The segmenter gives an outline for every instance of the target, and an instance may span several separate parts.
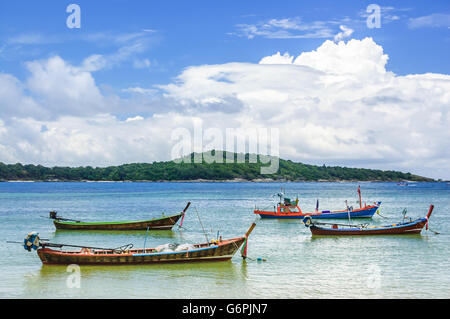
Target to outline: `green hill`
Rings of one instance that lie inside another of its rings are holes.
[[[221,181],[237,179],[242,180],[258,180],[267,179],[291,181],[348,181],[352,180],[363,181],[435,181],[432,179],[396,171],[387,171],[357,168],[351,168],[336,166],[317,166],[294,162],[290,160],[279,159],[279,169],[277,173],[268,175],[261,174],[260,168],[268,165],[261,162],[259,157],[257,163],[248,163],[249,154],[245,154],[245,163],[237,163],[235,159],[232,163],[214,163],[208,164],[204,160],[200,163],[193,163],[194,153],[185,158],[187,162],[178,163],[174,161],[126,164],[118,166],[100,167],[45,167],[41,165],[5,164],[0,162],[0,181],[17,180],[50,181],[178,181],[207,180],[217,180]],[[227,155],[237,158],[237,154],[233,153]]]

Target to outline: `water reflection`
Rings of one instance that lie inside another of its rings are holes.
[[[88,235],[101,236],[105,235],[110,236],[108,235],[118,236],[116,235],[135,237],[142,237],[146,235],[146,230],[126,230],[128,231],[112,230],[105,231],[99,230],[87,230],[79,231],[58,229],[53,232],[54,238],[60,237],[69,236],[79,236]],[[176,236],[175,232],[171,230],[149,230],[147,235],[157,238],[172,238]]]
[[[346,240],[350,239],[359,240],[363,239],[370,240],[376,238],[380,239],[387,238],[397,238],[401,239],[401,238],[405,239],[406,238],[419,240],[423,240],[424,238],[425,237],[420,234],[409,234],[395,235],[384,234],[382,235],[360,235],[362,236],[355,235],[341,236],[343,235],[337,236],[323,235],[315,235],[311,236],[311,241],[324,240],[328,239],[329,240],[340,240],[338,239]]]
[[[136,295],[155,298],[178,297],[186,297],[186,288],[180,289],[179,283],[188,280],[192,282],[192,289],[198,290],[206,298],[210,297],[208,290],[214,286],[225,293],[229,287],[238,285],[247,279],[247,262],[235,257],[232,261],[210,262],[196,262],[172,264],[122,265],[84,265],[80,266],[80,288],[71,288],[67,283],[74,273],[68,271],[67,265],[42,265],[40,269],[31,272],[24,277],[24,298],[39,298],[39,296],[52,297],[65,297],[81,298],[88,297],[84,293],[89,292],[89,297],[118,298],[128,298]],[[124,295],[116,295],[118,290],[129,293]],[[153,289],[148,290],[149,284]],[[108,295],[104,294],[109,291]]]

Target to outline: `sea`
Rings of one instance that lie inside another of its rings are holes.
[[[311,182],[298,183],[206,182],[162,183],[54,182],[2,182],[0,186],[0,298],[88,298],[130,298],[195,299],[200,298],[267,299],[376,298],[450,298],[450,185],[446,183],[409,183],[405,186],[381,182],[341,183]],[[43,265],[35,251],[27,252],[21,243],[28,233],[36,230],[41,238],[57,243],[103,247],[116,247],[131,243],[137,248],[152,247],[169,243],[201,243],[221,236],[225,239],[242,236],[255,220],[257,224],[248,241],[248,258],[244,260],[238,251],[230,261],[173,264],[69,267],[58,265]],[[351,221],[377,226],[397,223],[403,219],[402,210],[407,209],[406,217],[418,218],[426,215],[432,203],[435,207],[430,219],[428,232],[424,229],[420,235],[341,237],[312,237],[310,230],[299,220],[273,220],[261,219],[253,213],[254,209],[272,209],[278,200],[277,193],[283,191],[288,198],[297,199],[303,212],[313,212],[319,200],[319,210],[342,210],[347,206],[359,207],[357,187],[361,188],[363,204],[381,201],[379,212],[372,219]],[[191,202],[181,228],[176,224],[171,231],[82,231],[56,230],[48,213],[53,210],[63,217],[87,221],[145,220],[182,211],[187,202]]]

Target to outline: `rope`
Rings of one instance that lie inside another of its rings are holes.
[[[381,214],[378,209],[376,213],[381,217],[385,219],[389,219],[389,217],[386,217],[382,215]]]
[[[203,231],[206,239],[206,242],[209,243],[209,242],[206,231],[205,230],[201,221],[200,217],[198,213],[197,207],[195,205],[195,211],[196,209],[197,216],[201,225]]]
[[[440,233],[430,229],[430,228],[427,229],[437,235],[437,234],[441,234]]]
[[[116,251],[117,250],[121,252],[125,252],[127,250],[131,249],[133,246],[134,245],[130,243],[130,244],[123,245],[112,250]]]

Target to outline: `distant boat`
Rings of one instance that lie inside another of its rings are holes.
[[[408,182],[399,182],[398,181],[397,186],[408,186]]]
[[[59,217],[55,211],[50,212],[50,219],[54,219],[54,224],[57,229],[76,230],[144,230],[148,229],[153,230],[170,230],[177,222],[180,218],[184,217],[186,211],[190,205],[189,201],[184,210],[177,214],[155,218],[147,220],[135,221],[126,221],[86,222],[70,219]]]
[[[310,218],[306,218],[303,220],[304,224],[308,227],[313,235],[329,235],[333,236],[352,235],[391,235],[414,234],[419,234],[425,225],[428,230],[428,222],[434,207],[434,205],[430,205],[429,211],[426,217],[408,221],[407,222],[403,221],[399,223],[385,226],[375,227],[371,227],[367,225],[351,225],[327,223],[317,223]],[[324,227],[321,225],[331,225],[331,227]]]
[[[262,218],[285,219],[302,219],[307,216],[310,216],[315,219],[346,219],[350,216],[352,218],[371,218],[377,211],[381,204],[381,202],[376,202],[370,205],[362,205],[360,187],[358,187],[359,199],[360,208],[353,209],[353,207],[347,207],[345,210],[333,211],[326,210],[318,211],[319,201],[317,201],[315,212],[307,213],[303,212],[298,204],[298,197],[294,202],[289,198],[284,197],[283,191],[277,194],[280,199],[273,211],[266,211],[255,209],[253,213],[258,215]]]

